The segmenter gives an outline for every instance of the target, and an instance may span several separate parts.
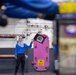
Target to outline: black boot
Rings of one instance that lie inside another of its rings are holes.
[[[24,75],[24,73],[22,71],[22,75]]]
[[[16,73],[13,75],[17,75],[17,73]]]

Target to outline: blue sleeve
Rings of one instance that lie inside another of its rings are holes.
[[[17,56],[18,49],[17,48],[17,43],[16,45],[15,52],[15,56]]]
[[[31,48],[32,46],[32,44],[29,45],[25,44],[24,43],[25,48]]]
[[[8,4],[7,6],[7,10],[3,13],[5,14],[9,17],[14,18],[36,18],[37,17],[37,13],[23,8],[12,5]]]
[[[25,8],[26,10],[26,8],[30,10],[34,10],[33,11],[47,14],[54,14],[58,12],[58,8],[59,8],[57,3],[54,2],[50,0],[4,0],[2,1],[8,2],[15,5],[19,7]]]

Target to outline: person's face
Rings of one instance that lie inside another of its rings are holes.
[[[22,41],[23,39],[24,38],[19,38],[19,41]]]

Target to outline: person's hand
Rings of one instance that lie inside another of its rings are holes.
[[[25,56],[26,60],[28,57],[26,54]]]
[[[34,41],[34,39],[32,39],[31,42],[32,44]]]
[[[43,16],[43,14],[42,13],[38,13],[38,18],[42,18]]]
[[[17,59],[17,56],[15,56],[15,59]]]
[[[2,5],[1,8],[2,10],[6,10],[7,9],[6,6]]]

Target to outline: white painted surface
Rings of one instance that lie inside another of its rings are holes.
[[[53,28],[52,30],[53,26],[53,22],[51,21],[47,21],[40,19],[29,19],[27,20],[31,22],[29,23],[27,23],[25,19],[20,19],[22,20],[18,19],[9,19],[9,23],[7,27],[4,28],[0,27],[0,34],[24,34],[26,37],[25,39],[24,37],[24,42],[28,44],[30,44],[31,39],[33,39],[33,37],[37,34],[35,33],[41,32],[41,34],[45,34],[48,35],[49,38],[50,48],[53,46],[51,44],[53,40]],[[0,48],[11,48],[15,47],[15,46],[17,39],[17,38],[12,39],[14,38],[10,39],[11,38],[0,38]],[[47,25],[48,27],[46,30],[44,26]],[[29,36],[27,36],[25,35],[29,34]],[[33,27],[30,26],[33,25]],[[38,28],[37,26],[38,24]]]

